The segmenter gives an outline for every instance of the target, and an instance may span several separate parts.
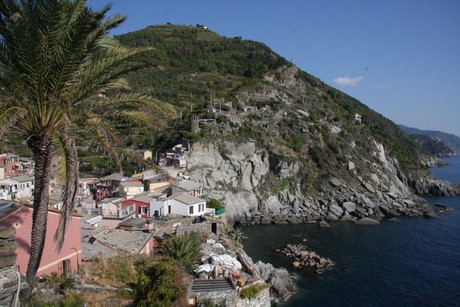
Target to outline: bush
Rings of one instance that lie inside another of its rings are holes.
[[[221,203],[217,200],[213,198],[208,198],[207,202],[206,203],[206,207],[208,208],[212,208],[216,210],[222,209],[224,208]]]
[[[240,293],[240,297],[244,299],[246,298],[251,299],[255,299],[260,291],[261,289],[259,286],[255,285],[250,285],[242,290]]]
[[[68,295],[67,295],[59,301],[59,305],[57,305],[61,307],[80,306],[84,306],[84,302],[83,298],[81,294],[70,294]]]
[[[188,271],[192,271],[194,265],[198,262],[201,257],[201,242],[196,233],[187,233],[180,236],[176,236],[164,242],[161,248],[161,252],[166,256],[176,261],[181,265]]]
[[[183,273],[177,262],[169,258],[161,258],[154,262],[148,267],[144,271],[140,272],[136,288],[136,306],[172,306],[172,303],[182,298],[185,293],[185,286],[183,283]]]

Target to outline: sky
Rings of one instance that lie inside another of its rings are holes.
[[[204,25],[222,36],[235,37],[262,42],[301,69],[313,75],[328,84],[350,95],[396,123],[425,130],[435,130],[460,135],[460,0],[454,0],[246,0],[130,0],[113,0],[110,14],[127,15],[127,21],[111,32],[116,35],[135,31],[149,26],[169,23],[184,25]],[[88,4],[96,10],[110,2],[105,0],[89,0]]]

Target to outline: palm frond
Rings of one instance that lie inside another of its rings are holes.
[[[78,186],[78,158],[74,139],[69,134],[68,128],[59,132],[53,139],[54,147],[59,155],[60,159],[58,175],[64,184],[64,191],[61,198],[62,204],[62,211],[58,227],[54,236],[54,239],[56,243],[56,251],[59,252],[62,248],[64,241],[68,223],[72,217],[72,215],[76,202],[76,197]]]

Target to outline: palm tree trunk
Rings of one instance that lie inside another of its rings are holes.
[[[43,133],[37,137],[33,136],[27,141],[34,154],[35,160],[35,183],[33,207],[31,239],[30,253],[30,257],[26,274],[26,279],[29,287],[22,291],[22,297],[26,302],[30,297],[34,286],[34,282],[42,257],[46,235],[47,217],[49,198],[49,193],[50,173],[52,157],[52,145],[50,137],[45,134],[47,133]]]

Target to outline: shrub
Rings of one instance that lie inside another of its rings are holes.
[[[182,235],[173,237],[170,239],[164,242],[161,248],[161,252],[166,256],[177,261],[181,265],[188,271],[192,271],[193,267],[198,261],[201,257],[201,242],[196,233],[187,233]]]
[[[260,291],[261,289],[259,286],[255,285],[250,285],[242,290],[240,293],[240,297],[244,299],[246,298],[251,299],[255,299]]]
[[[154,262],[143,271],[139,275],[138,281],[136,287],[136,306],[171,306],[173,302],[177,301],[183,297],[185,293],[185,286],[183,283],[183,273],[177,262],[169,258],[161,258]]]
[[[213,198],[208,198],[207,202],[206,203],[206,207],[208,208],[212,208],[216,210],[222,209],[224,208],[221,203],[217,200]]]

